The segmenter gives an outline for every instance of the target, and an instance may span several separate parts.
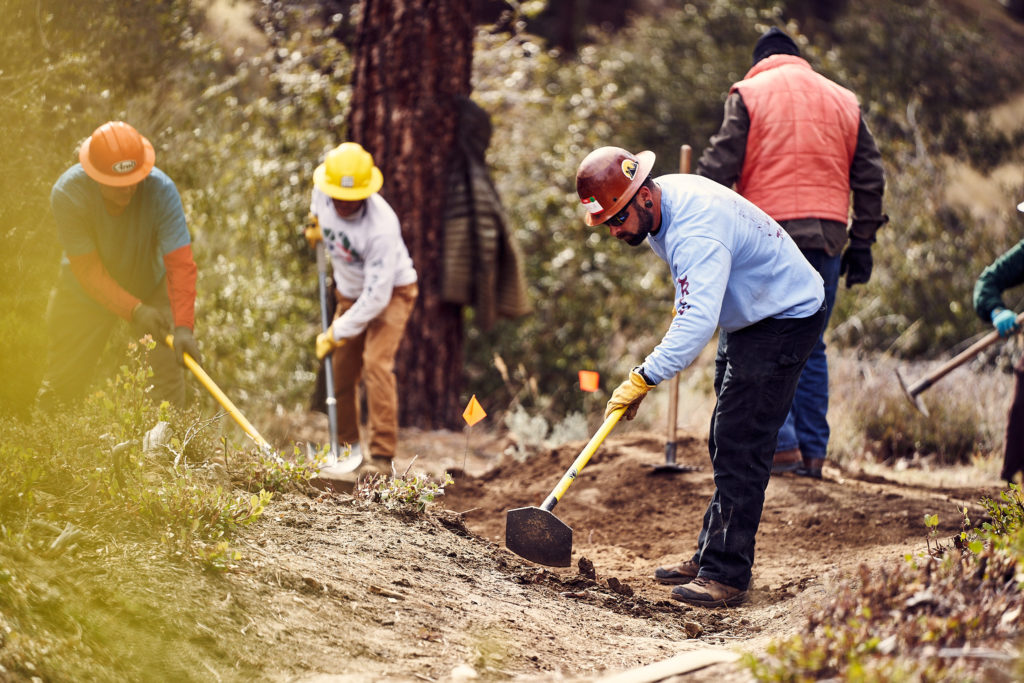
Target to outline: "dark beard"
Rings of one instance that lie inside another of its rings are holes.
[[[639,227],[637,233],[624,241],[631,246],[637,246],[641,245],[650,233],[653,226],[653,216],[650,211],[640,207],[636,207]]]

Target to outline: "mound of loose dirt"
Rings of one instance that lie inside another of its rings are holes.
[[[924,549],[927,535],[923,522],[925,514],[939,513],[939,535],[945,537],[960,531],[957,503],[975,503],[984,495],[993,495],[994,489],[941,490],[905,487],[879,478],[866,482],[827,467],[823,481],[790,475],[775,476],[769,484],[757,545],[750,609],[778,605],[811,586],[819,586],[834,570],[873,556],[898,558],[911,549]],[[690,472],[657,474],[652,466],[664,464],[664,437],[638,432],[609,437],[568,490],[553,512],[573,529],[574,563],[581,556],[593,562],[598,575],[614,576],[633,585],[639,594],[653,601],[666,598],[668,590],[650,579],[656,567],[689,558],[694,551],[703,515],[715,487],[704,440],[683,436],[677,448],[677,463],[700,469]],[[585,445],[582,441],[539,454],[522,463],[506,458],[498,466],[476,477],[458,477],[443,501],[450,510],[461,511],[470,530],[496,543],[503,542],[506,510],[524,506],[539,506]]]
[[[829,467],[821,482],[785,474],[770,481],[759,535],[750,603],[735,609],[713,610],[687,607],[668,599],[668,588],[652,582],[654,568],[690,556],[714,485],[703,440],[683,436],[676,453],[679,463],[701,469],[677,474],[652,474],[652,466],[664,463],[664,441],[652,433],[623,431],[608,438],[553,511],[574,530],[572,567],[556,570],[531,564],[504,549],[505,514],[511,508],[540,505],[582,449],[585,442],[567,444],[519,462],[499,455],[505,443],[501,437],[406,431],[396,463],[398,471],[455,474],[442,503],[425,516],[399,517],[340,494],[289,495],[245,540],[250,552],[249,571],[230,579],[241,593],[258,595],[265,611],[253,622],[257,633],[275,643],[273,660],[286,650],[294,657],[272,675],[303,680],[463,680],[467,677],[586,680],[702,649],[759,651],[768,640],[786,635],[802,625],[804,616],[863,561],[872,566],[901,561],[903,554],[926,550],[925,514],[938,513],[942,538],[960,531],[957,507],[996,493],[998,488],[931,489],[849,476]],[[746,680],[737,665],[718,665],[689,676],[686,680]]]

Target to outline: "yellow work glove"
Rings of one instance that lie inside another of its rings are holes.
[[[330,353],[344,345],[345,340],[335,340],[332,331],[329,327],[327,330],[319,334],[316,339],[316,353],[318,360],[321,360]]]
[[[606,405],[605,416],[606,420],[614,410],[627,406],[624,416],[627,420],[632,420],[635,416],[640,403],[644,397],[654,386],[648,384],[636,367],[630,373],[629,378],[617,387]]]
[[[308,217],[304,231],[304,235],[311,248],[315,249],[317,244],[323,239],[322,231],[317,216],[311,213]]]

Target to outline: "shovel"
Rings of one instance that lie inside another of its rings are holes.
[[[624,414],[626,406],[611,413],[540,507],[527,507],[514,509],[507,512],[506,527],[506,548],[529,561],[548,566],[566,567],[571,565],[572,529],[556,517],[551,511],[606,437]]]
[[[665,463],[660,465],[652,465],[651,474],[667,474],[694,471],[699,468],[692,466],[683,466],[676,463],[677,442],[676,437],[679,387],[679,376],[677,372],[669,382],[669,397],[668,420],[665,450]],[[680,158],[679,173],[684,174],[690,173],[692,148],[688,145],[682,145],[680,149]]]
[[[259,433],[195,360],[189,353],[183,352],[183,359],[186,366],[217,401],[256,444],[262,450],[268,453],[273,453],[272,447]],[[167,335],[164,340],[170,348],[174,348],[173,335]]]
[[[362,464],[362,457],[361,452],[351,450],[348,457],[343,460],[339,460],[339,446],[337,436],[337,402],[334,389],[334,379],[333,375],[331,353],[329,352],[323,359],[325,375],[326,403],[328,414],[330,438],[330,454],[326,466],[333,473],[342,474],[355,471]],[[322,329],[327,330],[332,322],[328,307],[327,288],[326,283],[328,262],[325,245],[322,240],[317,243],[316,251],[321,309]]]
[[[968,348],[935,370],[913,384],[908,386],[897,368],[896,373],[898,381],[905,394],[917,410],[928,418],[930,412],[918,396],[932,386],[951,371],[961,366],[998,341],[1000,337],[998,331],[992,331],[983,337]],[[1018,326],[1024,325],[1024,312],[1017,315],[1016,322]]]

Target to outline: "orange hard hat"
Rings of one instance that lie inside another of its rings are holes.
[[[81,146],[79,152],[79,161],[89,177],[104,185],[115,187],[123,187],[136,184],[148,176],[154,165],[155,155],[153,145],[133,127],[123,121],[113,121],[101,125]]]
[[[584,219],[585,223],[590,226],[600,225],[617,214],[620,210],[636,193],[652,169],[655,161],[655,154],[650,151],[643,151],[635,155],[619,147],[608,146],[595,149],[579,164],[576,180],[577,192],[583,205],[588,211]]]
[[[313,178],[315,187],[334,199],[353,201],[365,199],[382,188],[383,182],[382,172],[375,166],[373,156],[359,144],[354,142],[345,142],[328,152],[324,163],[315,168]]]

